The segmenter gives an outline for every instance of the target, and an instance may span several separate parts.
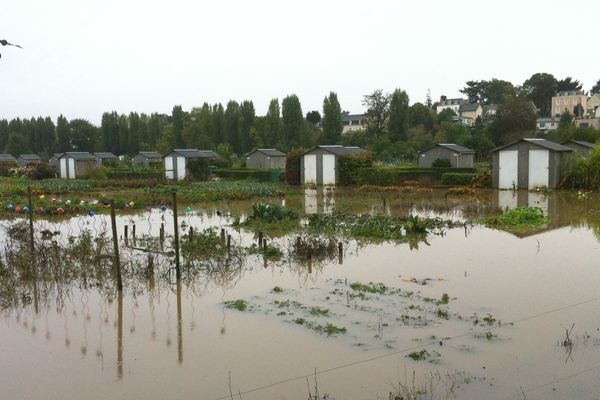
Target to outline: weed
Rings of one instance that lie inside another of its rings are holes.
[[[328,316],[329,314],[329,310],[327,309],[321,308],[317,306],[310,308],[310,314],[314,316]]]
[[[450,299],[448,294],[446,293],[445,292],[442,296],[440,301],[439,304],[448,304]]]
[[[501,215],[488,217],[483,219],[482,223],[487,226],[497,228],[516,231],[524,231],[536,229],[550,222],[549,218],[544,216],[542,209],[534,207],[520,207],[508,211]]]
[[[230,309],[235,309],[239,311],[246,311],[248,307],[248,303],[245,300],[239,299],[235,300],[229,301],[224,302],[225,306]]]
[[[360,282],[355,282],[350,284],[350,288],[355,291],[360,292],[366,293],[381,294],[385,294],[388,289],[383,283],[374,283],[370,282],[369,284],[364,284]]]
[[[284,289],[278,286],[275,286],[272,290],[272,292],[276,293],[280,293],[284,292]]]
[[[422,361],[427,359],[430,357],[430,353],[427,350],[423,349],[423,350],[411,352],[406,356],[408,357],[415,361]]]
[[[498,335],[495,334],[491,332],[486,332],[484,333],[476,333],[474,336],[475,338],[480,339],[485,339],[490,341],[498,338]]]

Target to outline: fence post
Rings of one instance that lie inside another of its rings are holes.
[[[343,246],[342,242],[339,242],[338,245],[338,264],[342,265],[343,263]]]
[[[123,289],[122,280],[121,269],[119,251],[118,241],[118,237],[115,213],[114,204],[111,200],[110,204],[111,212],[111,221],[113,241],[114,252],[113,269],[117,279],[117,288],[120,293]]]
[[[179,234],[178,229],[177,200],[176,191],[173,191],[172,196],[173,194],[173,209],[174,231],[175,260],[176,270],[176,278],[177,280],[181,279],[180,263],[179,256]]]
[[[28,198],[29,216],[30,238],[30,245],[32,256],[33,258],[34,250],[35,250],[34,245],[34,235],[33,220],[33,216],[32,197],[31,186],[28,186]]]

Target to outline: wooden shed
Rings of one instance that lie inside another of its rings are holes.
[[[215,160],[221,158],[221,156],[210,150],[186,149],[175,149],[163,157],[165,173],[166,178],[170,180],[183,180],[190,176],[189,163],[195,160]]]
[[[17,160],[10,154],[0,154],[0,164],[16,164],[17,162]]]
[[[88,152],[65,152],[58,158],[59,162],[60,177],[63,179],[74,179],[83,175],[92,169],[97,168],[99,164],[98,157]]]
[[[302,154],[300,170],[302,184],[335,185],[339,180],[338,161],[338,157],[343,156],[365,153],[366,151],[359,147],[346,147],[339,145],[320,145]]]
[[[246,168],[263,169],[285,169],[286,163],[286,154],[276,149],[256,149],[246,155]]]
[[[59,164],[59,157],[62,156],[63,153],[54,153],[52,157],[49,159],[48,164],[58,169],[60,165]]]
[[[473,168],[473,165],[475,152],[468,148],[452,143],[439,143],[441,144],[436,144],[420,151],[418,155],[418,166],[422,168],[432,168],[435,161],[440,159],[449,161],[452,168]]]
[[[586,158],[590,158],[593,150],[596,146],[596,144],[590,142],[584,141],[570,140],[562,144],[574,150],[579,153]]]
[[[17,159],[17,163],[22,166],[24,166],[30,164],[35,164],[42,163],[42,160],[38,155],[34,154],[20,154],[18,158]]]
[[[493,187],[501,189],[532,189],[540,187],[556,188],[567,173],[572,157],[573,149],[544,139],[531,139],[527,138],[492,150],[493,167],[492,172],[492,181]]]
[[[161,154],[155,151],[140,151],[137,155],[132,158],[132,166],[136,167],[153,168],[159,168],[162,164],[163,160]]]
[[[99,167],[101,165],[114,165],[118,163],[119,162],[119,158],[114,154],[110,152],[96,152],[92,154],[97,157]]]

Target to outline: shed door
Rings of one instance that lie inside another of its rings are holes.
[[[68,160],[67,158],[68,166],[68,177],[71,179],[75,179],[76,175],[75,174],[75,160],[71,158],[69,158]]]
[[[518,150],[506,150],[499,152],[499,189],[512,189],[518,187]]]
[[[66,179],[67,177],[67,161],[65,158],[61,158],[59,162],[60,162],[60,175],[62,179]]]
[[[308,183],[316,184],[317,180],[317,165],[316,154],[310,155],[304,155],[304,184],[310,184]]]
[[[335,155],[331,154],[323,154],[323,185],[336,185]]]
[[[529,175],[528,188],[532,189],[538,186],[543,186],[548,187],[549,183],[549,150],[529,150]]]
[[[173,157],[168,156],[170,157],[165,157],[165,170],[166,178],[169,179],[174,179],[173,162]]]
[[[178,156],[177,159],[177,180],[181,180],[185,179],[186,175],[186,162],[184,157]]]

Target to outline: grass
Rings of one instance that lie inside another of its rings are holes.
[[[310,314],[314,316],[328,316],[329,314],[329,309],[321,308],[317,306],[310,308]]]
[[[550,219],[544,215],[542,209],[534,207],[520,207],[508,211],[498,216],[493,216],[482,219],[483,224],[490,227],[512,231],[525,231],[537,229],[549,223]]]

